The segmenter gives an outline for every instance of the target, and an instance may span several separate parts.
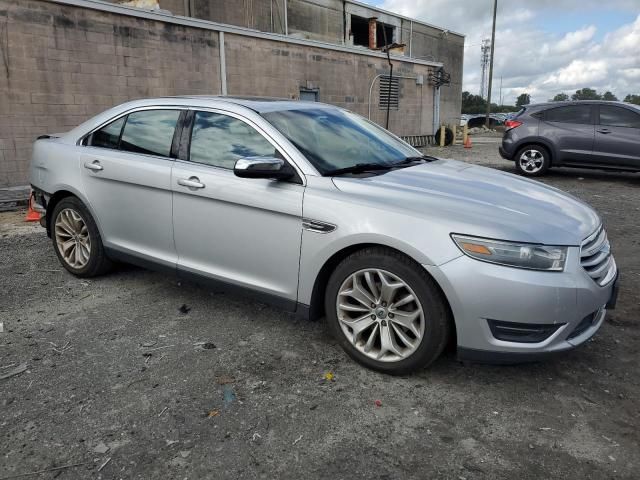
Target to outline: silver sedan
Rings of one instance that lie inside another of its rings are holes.
[[[371,368],[394,374],[405,373],[432,363],[450,342],[455,342],[459,358],[479,361],[518,362],[573,348],[593,336],[603,322],[606,309],[614,306],[617,289],[617,270],[601,220],[591,207],[558,190],[503,172],[423,155],[384,129],[349,111],[318,103],[223,97],[177,97],[134,101],[110,109],[65,134],[40,137],[35,143],[30,175],[36,203],[60,261],[74,275],[86,277],[107,272],[113,260],[132,262],[249,294],[309,318],[325,317],[328,327],[351,357]]]

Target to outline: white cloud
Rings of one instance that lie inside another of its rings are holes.
[[[608,79],[608,63],[604,60],[589,61],[581,60],[573,60],[569,65],[558,70],[542,82],[543,84],[562,89],[577,89],[583,86],[589,86],[595,84],[600,84]]]
[[[584,25],[577,29],[559,34],[548,31],[544,25],[544,19],[553,17],[555,21],[574,12],[582,13],[603,7],[601,0],[536,0],[535,4],[529,0],[499,1],[494,68],[494,91],[492,98],[498,100],[500,83],[502,77],[504,103],[514,103],[519,93],[528,92],[536,103],[545,101],[561,91],[572,93],[579,88],[588,87],[602,92],[609,90],[621,98],[630,93],[640,93],[640,0],[607,0],[606,8],[633,12],[628,23],[613,31],[599,33],[595,25]],[[385,0],[382,8],[425,21],[466,35],[463,89],[478,94],[480,85],[480,42],[491,35],[491,0],[480,0],[456,2],[449,0]],[[598,23],[595,17],[592,23]]]
[[[567,33],[555,46],[555,51],[559,53],[564,53],[574,51],[574,50],[583,46],[593,38],[596,32],[596,27],[592,25],[591,26],[572,32]]]

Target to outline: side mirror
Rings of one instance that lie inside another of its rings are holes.
[[[293,177],[295,173],[292,167],[285,163],[282,159],[270,157],[248,157],[237,160],[234,167],[234,174],[239,177],[244,178],[287,179]]]

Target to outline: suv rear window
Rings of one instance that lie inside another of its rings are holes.
[[[592,124],[591,115],[592,107],[589,105],[570,105],[546,110],[544,114],[544,120],[548,122],[570,123],[579,124]]]

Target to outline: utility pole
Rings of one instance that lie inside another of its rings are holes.
[[[479,94],[483,99],[487,99],[487,86],[488,66],[489,62],[490,42],[490,38],[484,38],[481,43],[481,79],[480,90]]]
[[[493,66],[495,47],[495,32],[496,24],[497,4],[498,0],[494,0],[493,17],[492,31],[491,44],[491,49],[489,70],[488,89],[487,101],[486,120],[486,127],[489,128],[490,124],[491,102],[492,84]]]

